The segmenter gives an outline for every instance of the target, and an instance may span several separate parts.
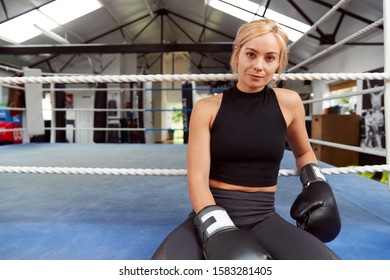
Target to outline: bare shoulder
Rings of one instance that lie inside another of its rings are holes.
[[[295,105],[301,104],[302,101],[298,93],[295,91],[283,88],[275,88],[272,90],[274,90],[279,102],[284,106],[290,107],[291,106],[297,106]]]
[[[195,105],[195,109],[204,111],[205,110],[210,111],[208,112],[213,112],[214,110],[218,110],[219,107],[221,103],[222,98],[222,94],[218,94],[216,95],[215,95],[203,98],[197,101]]]
[[[304,110],[302,101],[298,93],[294,91],[288,89],[280,88],[274,88],[275,93],[276,95],[283,114],[287,125],[289,127],[292,122],[297,119],[301,119],[304,115]]]
[[[203,123],[207,123],[210,128],[219,110],[221,104],[222,98],[222,94],[218,94],[216,95],[215,95],[203,98],[197,101],[193,109],[191,120],[194,116],[194,119]]]

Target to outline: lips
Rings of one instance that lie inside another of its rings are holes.
[[[256,80],[262,79],[265,77],[257,75],[251,74],[247,74],[253,79],[258,79]]]

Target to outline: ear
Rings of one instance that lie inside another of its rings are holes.
[[[237,64],[238,62],[239,50],[238,46],[235,46],[234,49],[234,63]]]

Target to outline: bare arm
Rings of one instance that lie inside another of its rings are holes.
[[[310,163],[318,163],[310,144],[307,134],[305,124],[304,110],[299,94],[293,93],[290,104],[296,109],[291,110],[292,114],[291,122],[288,127],[287,136],[288,141],[296,159],[296,164],[301,176],[301,171],[304,170],[303,177],[299,176],[303,185],[301,193],[297,196],[292,205],[290,211],[290,215],[297,222],[297,226],[309,232],[324,242],[328,242],[337,237],[341,229],[341,220],[336,201],[331,188],[321,172],[316,171],[312,165],[306,165]]]
[[[305,113],[303,105],[301,99],[297,93],[293,91],[285,90],[281,90],[278,94],[278,98],[281,102],[283,113],[284,113],[288,128],[287,129],[287,141],[296,159],[296,165],[299,172],[303,166],[309,163],[317,163],[317,160],[308,138],[305,122]]]
[[[215,201],[210,191],[209,186],[210,156],[210,129],[216,102],[211,97],[198,101],[193,109],[190,122],[188,147],[187,154],[188,188],[190,199],[195,212],[197,213],[206,206],[211,205],[215,205]]]

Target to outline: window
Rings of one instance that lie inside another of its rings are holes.
[[[344,97],[327,100],[323,102],[323,107],[324,111],[330,114],[334,113],[341,114],[348,114],[356,112],[357,98],[355,95],[350,97]],[[324,95],[324,97],[337,97],[338,95],[342,95],[348,93],[357,91],[357,86],[356,81],[344,81],[336,83],[328,85],[329,93]]]

